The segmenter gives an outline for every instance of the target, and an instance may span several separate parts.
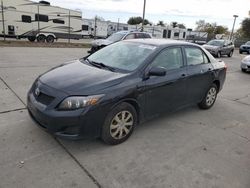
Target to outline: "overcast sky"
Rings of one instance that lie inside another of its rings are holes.
[[[239,15],[236,24],[236,28],[240,28],[240,23],[246,16],[247,18],[250,8],[250,0],[147,0],[146,9],[146,19],[156,24],[160,19],[167,23],[171,23],[172,21],[176,21],[179,23],[183,23],[189,28],[195,28],[195,22],[198,20],[203,19],[207,22],[215,22],[219,25],[223,25],[228,27],[231,30],[233,23],[233,14]],[[80,9],[83,14],[83,18],[92,18],[96,15],[103,17],[106,20],[117,21],[119,17],[121,23],[122,22],[126,23],[129,17],[134,16],[142,16],[143,0],[49,0],[51,4],[67,8],[76,9]]]

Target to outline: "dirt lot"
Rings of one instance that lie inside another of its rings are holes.
[[[0,184],[0,188],[11,187],[37,188],[74,187],[89,188],[94,187],[117,188],[167,188],[250,188],[250,74],[242,73],[239,66],[241,58],[245,55],[239,55],[237,51],[232,58],[222,58],[228,65],[227,79],[223,90],[219,95],[216,103],[212,109],[205,111],[200,110],[195,106],[159,118],[139,126],[129,140],[119,146],[108,146],[97,140],[71,141],[56,139],[39,128],[29,117],[26,108],[26,94],[35,78],[40,74],[57,65],[86,55],[87,48],[36,48],[0,47]]]

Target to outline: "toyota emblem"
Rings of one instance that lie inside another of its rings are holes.
[[[37,87],[35,90],[35,95],[38,96],[39,96],[40,92],[40,89]]]

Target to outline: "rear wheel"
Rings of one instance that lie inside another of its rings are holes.
[[[228,57],[232,57],[233,53],[233,51],[232,49],[228,55]]]
[[[247,72],[245,68],[244,70],[242,67],[241,71],[242,69],[242,72]]]
[[[50,35],[49,34],[46,38],[46,42],[49,43],[53,43],[55,39],[54,36]]]
[[[136,111],[133,106],[127,103],[122,103],[114,108],[108,115],[106,118],[105,122],[102,129],[102,134],[101,136],[103,141],[108,144],[113,145],[119,144],[123,142],[129,138],[133,131],[137,123],[137,115]]]
[[[38,35],[37,38],[37,42],[44,43],[46,39],[46,36],[44,35]]]
[[[29,36],[28,39],[30,42],[34,42],[36,39],[36,37],[34,36]]]
[[[218,88],[216,84],[212,84],[208,90],[204,98],[203,99],[198,105],[201,109],[207,109],[211,108],[214,104],[216,100],[218,91]]]

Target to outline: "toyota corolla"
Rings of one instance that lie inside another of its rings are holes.
[[[54,135],[65,138],[76,139],[87,137],[101,137],[107,144],[118,144],[124,142],[132,133],[134,129],[138,124],[155,116],[191,105],[196,104],[202,109],[208,109],[212,107],[216,100],[218,92],[222,89],[226,75],[226,66],[224,62],[218,61],[208,52],[200,46],[185,42],[167,40],[145,39],[138,39],[119,42],[111,45],[87,57],[56,67],[37,78],[28,93],[27,102],[28,110],[32,118],[36,121],[38,125]]]

